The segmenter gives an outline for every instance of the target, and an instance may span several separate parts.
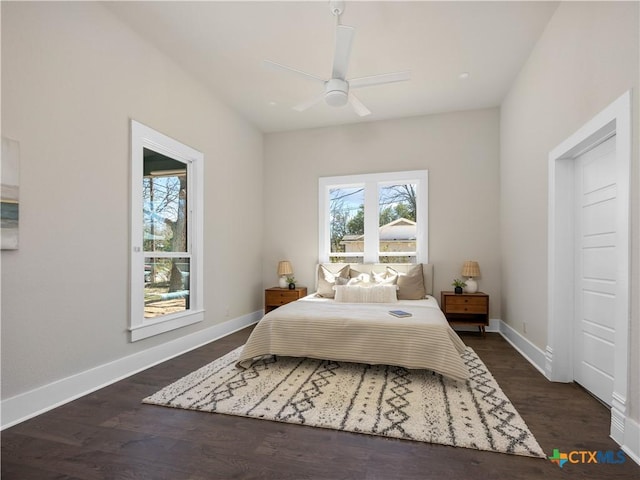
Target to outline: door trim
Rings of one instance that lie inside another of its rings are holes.
[[[627,91],[577,131],[550,152],[548,170],[548,338],[545,356],[545,372],[550,381],[573,382],[574,254],[573,210],[574,200],[574,158],[612,135],[616,134],[617,206],[618,249],[617,274],[618,281],[616,310],[614,314],[616,327],[614,381],[611,414],[611,437],[621,445],[624,441],[624,427],[628,408],[626,400],[628,389],[630,294],[630,178],[631,156],[631,92]]]

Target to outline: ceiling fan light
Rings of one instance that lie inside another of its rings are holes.
[[[325,91],[325,100],[328,105],[336,107],[345,106],[348,102],[348,96],[349,86],[347,82],[341,79],[334,78],[329,80],[326,84]]]
[[[326,103],[331,106],[338,107],[346,105],[348,102],[348,95],[344,91],[336,90],[334,91],[330,91],[326,93],[325,98]]]

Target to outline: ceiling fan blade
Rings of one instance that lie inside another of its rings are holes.
[[[316,76],[281,64],[267,60],[263,60],[263,65],[267,68],[274,70],[281,70],[295,73],[299,75],[303,76],[318,82],[325,83],[325,80],[321,78]]]
[[[357,114],[362,117],[366,116],[371,114],[371,112],[353,93],[349,93],[349,102],[352,106]]]
[[[324,99],[325,94],[323,91],[322,93],[307,100],[293,107],[294,110],[301,112],[310,108]]]
[[[355,78],[348,81],[350,88],[358,88],[383,84],[405,81],[410,79],[410,71],[405,71],[403,72],[397,72],[384,74]]]
[[[338,78],[344,80],[348,69],[349,59],[355,30],[353,27],[342,25],[338,25],[336,29],[336,36],[334,56],[332,74],[332,78]]]

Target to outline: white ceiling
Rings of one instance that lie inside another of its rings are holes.
[[[268,2],[175,2],[153,1],[149,2],[105,2],[107,8],[211,89],[219,97],[264,132],[272,132],[499,106],[557,6],[558,2],[434,2],[426,1],[348,2],[340,23],[355,27],[355,36],[347,79],[403,70],[411,70],[411,81],[358,89],[358,98],[373,112],[368,117],[358,117],[349,105],[338,108],[321,103],[304,112],[293,111],[291,107],[321,92],[322,86],[294,74],[264,68],[262,62],[266,58],[327,79],[330,74],[334,45],[335,17],[330,13],[328,1]],[[470,72],[467,80],[458,79],[461,72]]]

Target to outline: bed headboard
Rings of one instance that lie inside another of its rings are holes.
[[[392,268],[399,272],[404,273],[415,266],[415,264],[378,263],[376,264],[350,263],[326,263],[321,264],[330,271],[334,273],[338,271],[346,265],[362,273],[372,274],[372,272],[383,273],[387,266]],[[426,294],[433,295],[433,264],[426,264],[422,263],[424,283]],[[315,284],[315,288],[317,291],[317,269],[319,264],[316,268]]]

